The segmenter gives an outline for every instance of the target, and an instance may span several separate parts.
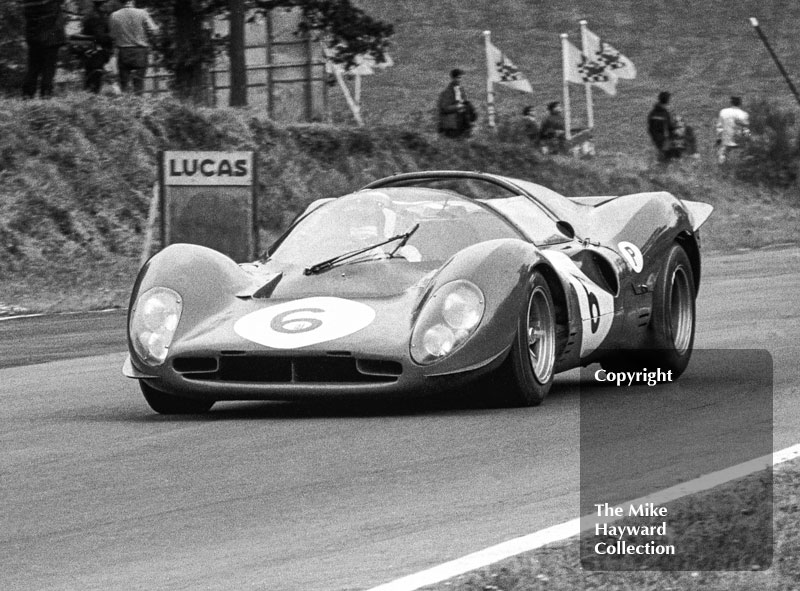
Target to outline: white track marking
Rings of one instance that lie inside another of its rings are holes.
[[[411,591],[443,581],[541,547],[579,535],[581,531],[592,529],[596,520],[596,515],[590,515],[553,526],[525,536],[519,537],[414,574],[374,587],[368,591]],[[619,505],[623,507],[650,502],[658,505],[673,501],[679,498],[707,490],[766,468],[800,457],[800,443],[790,447],[698,478]],[[613,517],[604,520],[613,522]]]

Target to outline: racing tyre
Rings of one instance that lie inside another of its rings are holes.
[[[192,399],[176,396],[162,392],[150,386],[141,380],[139,384],[144,397],[151,408],[159,414],[173,415],[178,414],[201,414],[207,412],[213,405],[214,401]]]
[[[650,328],[652,332],[651,347],[655,351],[645,352],[646,361],[656,367],[666,370],[672,370],[674,379],[681,375],[688,365],[693,349],[696,317],[695,312],[696,289],[690,260],[682,247],[675,243],[669,252],[666,263],[655,284]]]
[[[526,304],[521,311],[518,323],[517,332],[508,357],[501,368],[506,401],[513,406],[537,406],[543,401],[549,390],[553,381],[556,352],[556,326],[555,309],[549,285],[539,273],[531,277]]]

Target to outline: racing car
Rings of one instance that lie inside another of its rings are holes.
[[[215,250],[192,244],[171,244],[151,258],[140,270],[131,295],[128,319],[129,354],[122,373],[137,380],[148,405],[159,414],[203,413],[222,400],[291,400],[360,395],[371,397],[410,396],[457,388],[480,378],[492,385],[488,394],[511,406],[535,406],[543,401],[557,373],[598,362],[608,369],[625,367],[635,359],[679,376],[689,364],[695,336],[695,302],[701,275],[699,228],[711,214],[711,205],[680,199],[664,191],[620,196],[568,197],[529,181],[481,172],[425,171],[399,174],[375,181],[352,194],[314,201],[257,261],[238,264]]]

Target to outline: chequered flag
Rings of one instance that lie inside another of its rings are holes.
[[[600,38],[600,36],[590,31],[582,22],[583,52],[593,60],[607,67],[617,78],[628,79],[635,79],[637,74],[636,68],[632,61],[627,57],[619,52],[616,48]]]
[[[564,80],[579,84],[589,84],[597,87],[612,96],[616,94],[617,75],[603,64],[596,61],[587,59],[575,46],[564,39],[563,45],[564,55]]]
[[[488,77],[491,82],[502,84],[520,91],[527,92],[533,92],[530,83],[514,64],[495,46],[487,42],[487,57]]]
[[[620,69],[625,67],[625,63],[622,63],[620,53],[610,45],[604,42],[601,42],[601,50],[595,53],[596,61],[604,65],[612,70]]]
[[[524,78],[520,73],[518,68],[509,62],[507,61],[496,62],[496,67],[499,74],[501,82],[509,82],[521,80]]]
[[[584,82],[589,83],[607,82],[611,79],[604,64],[593,61],[589,61],[583,56],[578,67],[578,69]]]

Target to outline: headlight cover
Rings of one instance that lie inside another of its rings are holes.
[[[412,331],[411,346],[411,357],[415,362],[425,365],[440,360],[458,349],[466,342],[479,325],[485,311],[485,298],[479,288],[468,280],[456,280],[443,285],[430,297],[424,306]]]
[[[141,360],[151,366],[161,365],[165,360],[182,312],[182,297],[175,291],[165,287],[154,287],[141,294],[136,301],[131,318],[129,329],[130,337],[134,350]]]

